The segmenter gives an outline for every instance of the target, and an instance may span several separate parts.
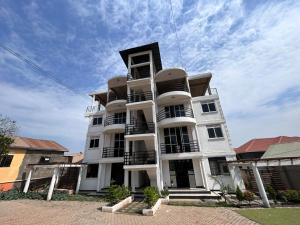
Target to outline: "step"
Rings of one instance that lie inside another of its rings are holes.
[[[137,214],[142,214],[142,210],[147,207],[147,204],[145,203],[141,200],[134,200],[133,202],[129,204],[117,211],[118,213],[122,213]]]
[[[221,196],[218,194],[212,192],[208,194],[206,193],[180,193],[172,194],[170,192],[169,198],[172,199],[221,199]]]
[[[211,192],[211,191],[204,189],[169,189],[169,193],[172,194],[210,194]]]

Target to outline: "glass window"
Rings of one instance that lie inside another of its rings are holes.
[[[222,129],[220,125],[215,125],[217,126],[211,126],[207,127],[208,134],[209,138],[222,138],[223,136],[223,134]]]
[[[102,123],[102,117],[97,117],[93,118],[93,125],[101,125]]]
[[[90,141],[89,148],[98,148],[99,146],[99,138],[91,138]]]
[[[0,157],[0,167],[10,167],[13,157],[13,155],[4,155]]]
[[[215,112],[216,112],[216,110],[215,103],[213,102],[205,102],[207,103],[202,103],[201,106],[202,106],[202,110],[204,113]]]
[[[97,178],[98,174],[98,170],[99,164],[89,164],[87,167],[87,171],[86,178]]]
[[[211,158],[208,158],[211,172],[211,175],[215,175],[213,176],[220,175],[225,175],[229,174],[229,171],[227,163],[225,157],[215,157]]]

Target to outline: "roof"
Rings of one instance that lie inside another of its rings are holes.
[[[205,95],[207,89],[209,85],[210,81],[212,77],[212,74],[210,73],[203,73],[205,74],[200,74],[188,77],[190,89],[191,91],[192,97],[202,96]]]
[[[278,144],[271,145],[261,158],[264,159],[273,158],[292,157],[300,157],[300,141],[295,141],[297,142],[294,142]]]
[[[300,137],[296,136],[292,137],[284,136],[279,136],[277,137],[269,138],[265,138],[253,139],[247,142],[239,147],[234,149],[237,154],[247,153],[256,152],[266,152],[269,147],[270,146],[274,144],[286,143],[291,142],[300,141]]]
[[[49,151],[66,152],[68,151],[68,149],[54,141],[50,140],[32,139],[34,138],[21,137],[17,136],[15,137],[14,138],[14,143],[10,145],[10,148],[20,148],[28,150],[45,150]]]
[[[162,68],[161,58],[160,53],[158,42],[153,42],[155,43],[152,43],[136,47],[128,49],[123,50],[119,52],[126,66],[128,67],[128,55],[145,51],[147,51],[151,50],[153,55],[153,60],[155,65],[156,71],[160,71]]]

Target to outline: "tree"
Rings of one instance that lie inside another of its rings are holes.
[[[6,155],[8,152],[9,145],[13,143],[14,141],[13,137],[15,134],[17,129],[16,122],[7,117],[5,117],[0,114],[0,158],[2,155]]]
[[[244,195],[242,191],[240,190],[239,186],[237,186],[236,191],[236,196],[239,202],[243,201],[244,199]]]

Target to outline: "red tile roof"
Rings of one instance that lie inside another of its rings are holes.
[[[252,139],[239,147],[234,149],[237,154],[243,153],[258,152],[265,152],[268,148],[270,145],[275,144],[285,143],[297,141],[300,141],[300,137],[294,136],[295,137],[282,136],[278,136],[280,137],[266,138]]]
[[[23,137],[16,136],[14,139],[14,143],[9,146],[12,148],[20,148],[28,150],[45,150],[52,151],[67,152],[68,150],[68,149],[54,141],[48,140],[35,139],[31,138]]]

